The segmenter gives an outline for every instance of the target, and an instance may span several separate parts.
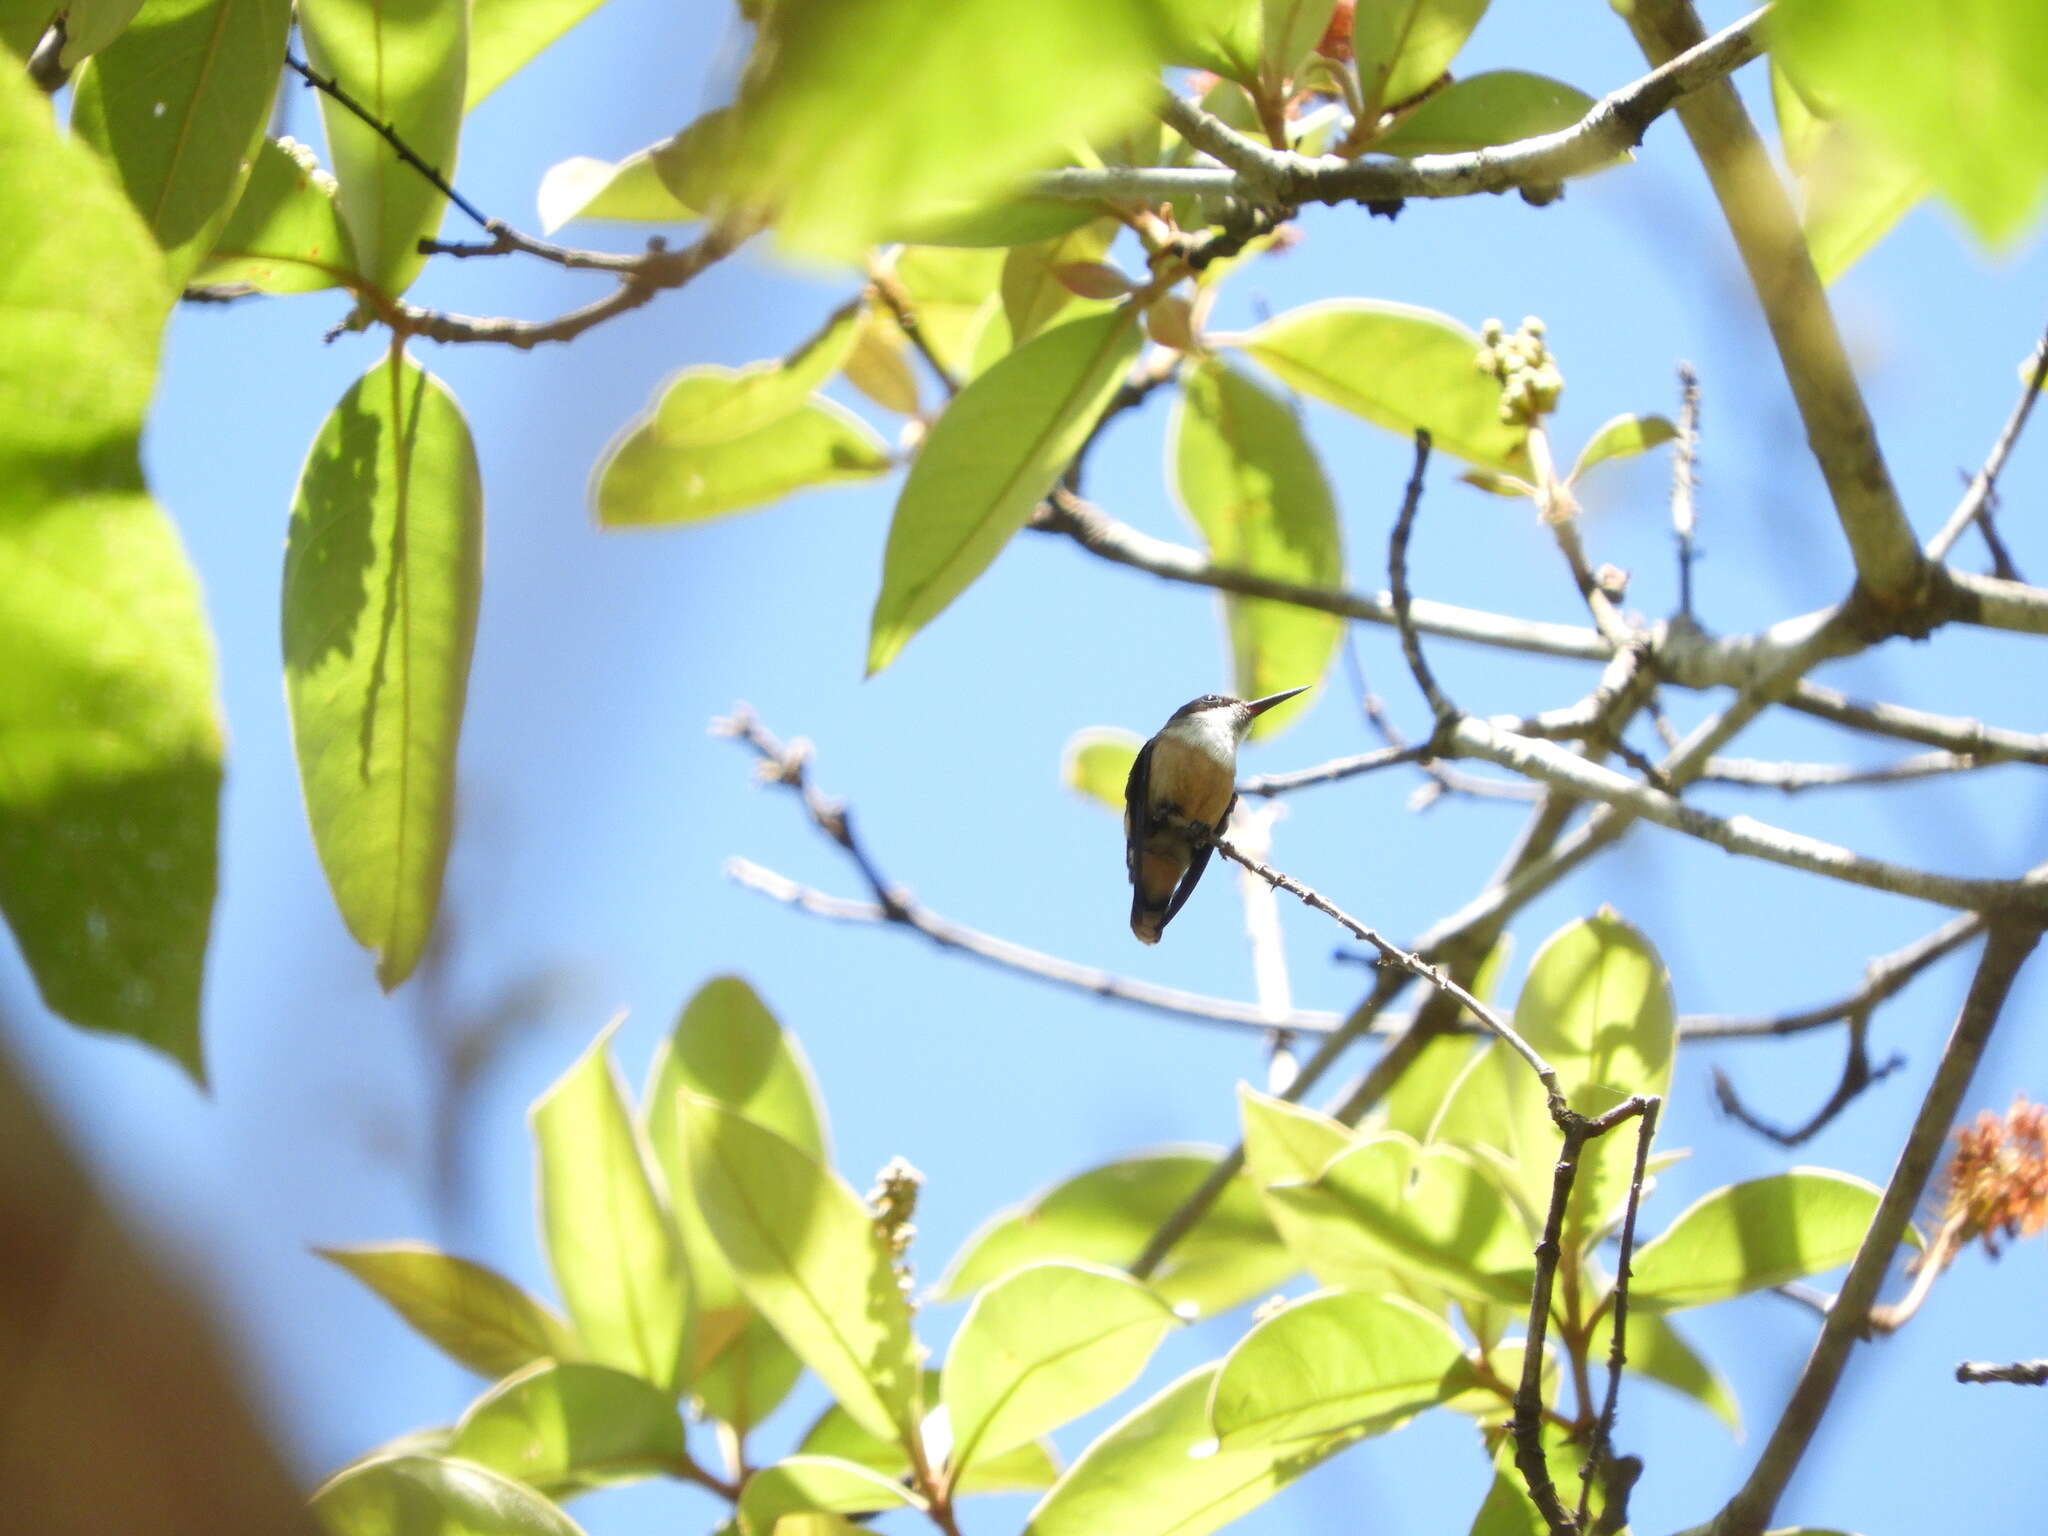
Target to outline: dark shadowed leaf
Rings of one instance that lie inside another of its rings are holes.
[[[313,441],[294,500],[283,580],[282,623],[286,683],[302,790],[323,869],[351,935],[378,955],[378,979],[388,991],[409,977],[424,949],[436,913],[453,822],[456,755],[480,596],[483,501],[474,449],[462,410],[445,386],[402,353],[384,358],[344,395]]]
[[[541,1358],[568,1359],[579,1352],[569,1331],[549,1307],[497,1271],[419,1243],[392,1243],[314,1250],[364,1283],[419,1333],[460,1364],[487,1378],[500,1378]]]
[[[221,752],[212,649],[195,579],[170,524],[144,490],[137,443],[154,382],[159,334],[172,297],[160,253],[100,159],[54,132],[48,103],[18,67],[0,70],[0,304],[9,316],[0,358],[0,637],[7,677],[0,703],[0,903],[46,1006],[77,1025],[136,1036],[201,1076],[198,1000],[213,897]]]

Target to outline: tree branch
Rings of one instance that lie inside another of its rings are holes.
[[[1781,762],[1736,758],[1718,758],[1711,760],[1697,782],[1714,782],[1777,790],[1790,795],[1817,789],[1906,782],[1923,778],[1967,772],[1990,766],[1990,760],[1942,750],[1903,758],[1891,764],[1862,768],[1846,764]]]
[[[1647,1171],[1647,1160],[1660,1116],[1662,1099],[1647,1095],[1637,1129],[1637,1148],[1619,1241],[1616,1272],[1611,1295],[1612,1323],[1605,1398],[1581,1472],[1582,1488],[1576,1523],[1585,1527],[1593,1478],[1599,1477],[1609,1481],[1609,1494],[1602,1529],[1620,1530],[1625,1524],[1625,1511],[1616,1511],[1610,1468],[1613,1431],[1618,1413],[1620,1381],[1626,1362],[1626,1333],[1629,1289],[1637,1218]]]
[[[1717,1066],[1712,1073],[1717,1101],[1722,1110],[1747,1128],[1786,1148],[1800,1145],[1831,1123],[1860,1093],[1879,1082],[1904,1065],[1904,1057],[1894,1054],[1879,1066],[1872,1066],[1866,1049],[1870,1012],[1868,1007],[1849,1013],[1844,1065],[1836,1087],[1816,1112],[1796,1129],[1779,1128],[1753,1114],[1742,1103],[1728,1075]]]
[[[2006,1383],[2035,1386],[2048,1385],[2048,1360],[2036,1360],[2004,1365],[1976,1362],[1962,1362],[1956,1366],[1955,1379],[1961,1383]]]
[[[1855,730],[1920,743],[1984,761],[2023,761],[2048,765],[2048,734],[2027,733],[1986,725],[1974,719],[1939,715],[1897,704],[1854,700],[1837,690],[1803,680],[1783,700],[1790,709]]]
[[[1942,561],[1971,523],[1986,515],[1995,495],[1997,480],[2021,434],[2048,375],[2048,334],[2043,334],[2029,379],[1982,467],[1972,479],[1962,499],[1942,528],[1928,540],[1924,552],[1929,560]]]
[[[1799,1379],[1748,1480],[1711,1523],[1712,1536],[1760,1536],[1827,1409],[1851,1351],[1866,1326],[1879,1289],[1957,1113],[1964,1093],[2020,970],[2040,940],[2040,926],[2031,920],[1994,920],[1968,994],[1871,1225],[1821,1329]]]

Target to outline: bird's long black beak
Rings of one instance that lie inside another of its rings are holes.
[[[1250,716],[1255,717],[1267,710],[1306,691],[1310,685],[1305,685],[1246,702],[1245,708]]]

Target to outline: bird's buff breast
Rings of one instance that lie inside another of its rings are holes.
[[[1150,796],[1155,807],[1173,804],[1186,817],[1213,826],[1219,822],[1227,810],[1234,790],[1234,751],[1211,739],[1210,731],[1168,731],[1155,742],[1150,767]]]

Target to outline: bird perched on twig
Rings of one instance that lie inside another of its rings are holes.
[[[1126,784],[1125,828],[1128,872],[1133,889],[1130,926],[1142,943],[1157,944],[1165,926],[1181,910],[1198,882],[1235,800],[1236,751],[1255,717],[1304,691],[1306,685],[1249,701],[1209,693],[1184,704],[1138,752]]]

